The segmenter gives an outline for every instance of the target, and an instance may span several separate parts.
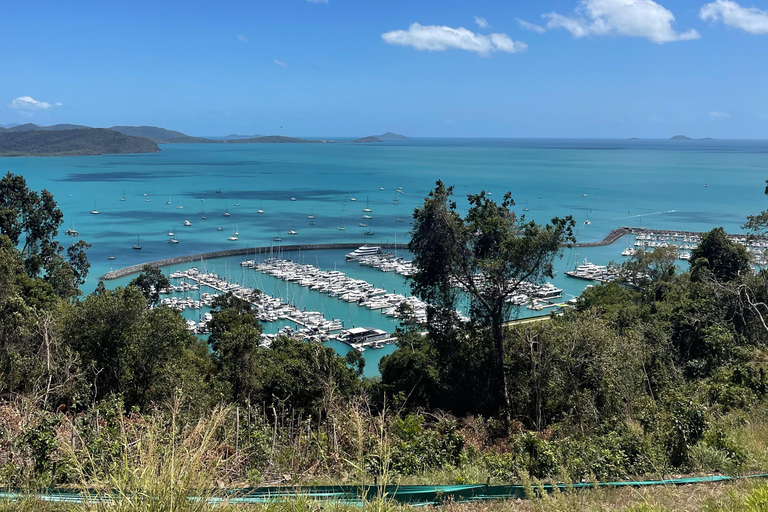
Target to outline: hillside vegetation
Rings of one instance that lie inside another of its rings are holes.
[[[158,152],[160,150],[156,143],[146,138],[128,136],[111,130],[95,128],[83,128],[64,130],[41,130],[19,131],[8,130],[0,132],[0,156],[63,156]]]
[[[203,502],[189,502],[188,495],[225,497],[228,489],[258,485],[347,484],[524,484],[533,500],[526,510],[766,510],[768,487],[763,483],[701,486],[696,496],[684,490],[592,491],[540,497],[539,482],[586,482],[668,478],[681,475],[758,473],[768,465],[768,271],[754,268],[749,253],[717,227],[705,234],[684,269],[676,268],[676,249],[641,250],[617,269],[619,280],[587,289],[569,311],[539,322],[507,326],[515,310],[505,299],[525,282],[549,279],[563,246],[573,241],[574,219],[566,217],[541,226],[518,217],[510,194],[497,203],[484,193],[468,195],[469,207],[462,215],[452,199],[453,189],[440,182],[415,211],[411,249],[418,272],[410,278],[411,292],[429,303],[426,322],[420,325],[403,304],[396,351],[380,360],[380,379],[362,379],[366,360],[356,350],[342,357],[325,345],[281,337],[262,347],[259,314],[247,299],[230,294],[215,298],[207,341],[190,334],[180,313],[160,304],[159,293],[170,285],[160,270],[147,267],[129,284],[109,291],[102,283],[87,297],[80,290],[88,273],[87,242],[80,240],[65,248],[56,238],[63,216],[50,192],[30,190],[24,178],[9,172],[0,181],[0,486],[88,488],[115,491],[121,501],[112,510],[204,510]],[[755,235],[768,231],[768,210],[746,218],[745,226]],[[469,322],[455,314],[458,301],[468,306]],[[397,507],[381,494],[375,506],[393,509]],[[477,505],[449,505],[468,510],[487,510]],[[316,507],[299,499],[299,509]]]

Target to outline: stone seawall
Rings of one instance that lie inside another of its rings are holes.
[[[575,247],[595,247],[611,245],[625,235],[631,232],[631,228],[624,227],[618,228],[610,232],[603,240],[595,242],[591,242],[579,243],[571,244]]]

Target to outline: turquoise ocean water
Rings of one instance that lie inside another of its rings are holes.
[[[112,269],[168,257],[242,247],[269,246],[279,233],[285,244],[345,242],[407,242],[410,214],[439,179],[454,186],[459,209],[466,210],[465,192],[487,191],[500,201],[505,191],[511,191],[519,212],[543,224],[554,216],[574,215],[578,223],[578,239],[583,242],[600,240],[615,227],[628,226],[704,231],[720,225],[730,232],[739,231],[747,215],[768,208],[768,198],[762,194],[768,177],[768,141],[670,141],[475,139],[413,139],[379,144],[303,144],[163,145],[157,154],[68,157],[4,158],[5,170],[24,175],[32,189],[50,189],[65,215],[62,232],[73,226],[93,246],[88,255],[92,265],[85,292],[94,289],[99,276]],[[310,309],[317,310],[350,324],[394,329],[395,321],[379,314],[264,275],[240,269],[238,257],[194,263]],[[331,269],[337,269],[397,292],[408,291],[404,278],[343,261],[344,251],[320,251],[286,256]],[[632,241],[626,237],[612,246],[566,251],[557,264],[558,274],[553,281],[569,295],[578,295],[587,282],[566,278],[562,272],[585,258],[599,264],[621,260],[620,252]],[[376,361],[392,347],[366,352],[367,374],[376,374]],[[373,236],[362,236],[368,228],[357,227],[366,204],[371,208]],[[173,230],[180,244],[168,244],[167,231]],[[226,240],[236,229],[240,233],[237,243]],[[131,250],[140,236],[143,250]],[[125,279],[106,283],[111,287],[127,283]],[[272,332],[280,326],[272,323],[265,329]],[[189,312],[185,316],[195,318],[200,312]],[[334,346],[342,354],[347,346]],[[314,214],[315,226],[306,217]],[[293,227],[299,234],[286,234]]]

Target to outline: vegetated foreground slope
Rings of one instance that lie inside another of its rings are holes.
[[[12,132],[8,131],[0,132],[0,156],[18,156],[87,155],[133,153],[147,153],[161,151],[156,143],[147,138],[129,136],[112,130],[97,128],[86,128],[82,129],[41,131]]]

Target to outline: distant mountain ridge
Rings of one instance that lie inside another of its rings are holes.
[[[81,125],[61,124],[49,126],[40,126],[29,123],[22,125],[18,125],[11,128],[0,128],[0,133],[7,132],[42,132],[89,129],[110,130],[129,136],[148,138],[157,144],[178,143],[205,143],[210,144],[233,143],[301,143],[322,142],[278,135],[264,136],[251,136],[244,138],[216,140],[199,137],[190,136],[180,132],[152,126],[115,126],[108,128],[93,128]]]
[[[216,142],[209,139],[198,137],[189,136],[181,132],[175,131],[153,126],[113,126],[108,129],[128,135],[139,137],[145,137],[151,139],[157,143],[205,143]]]
[[[369,136],[354,140],[350,141],[353,143],[375,143],[382,142],[384,141],[380,138],[375,136]]]
[[[147,138],[129,136],[113,130],[98,128],[79,128],[64,130],[41,130],[31,129],[15,131],[11,130],[0,130],[0,156],[73,156],[111,154],[160,152],[160,149],[155,142]]]
[[[671,137],[667,140],[674,141],[694,141],[713,140],[712,138],[708,137],[696,139],[683,135],[676,135]]]

